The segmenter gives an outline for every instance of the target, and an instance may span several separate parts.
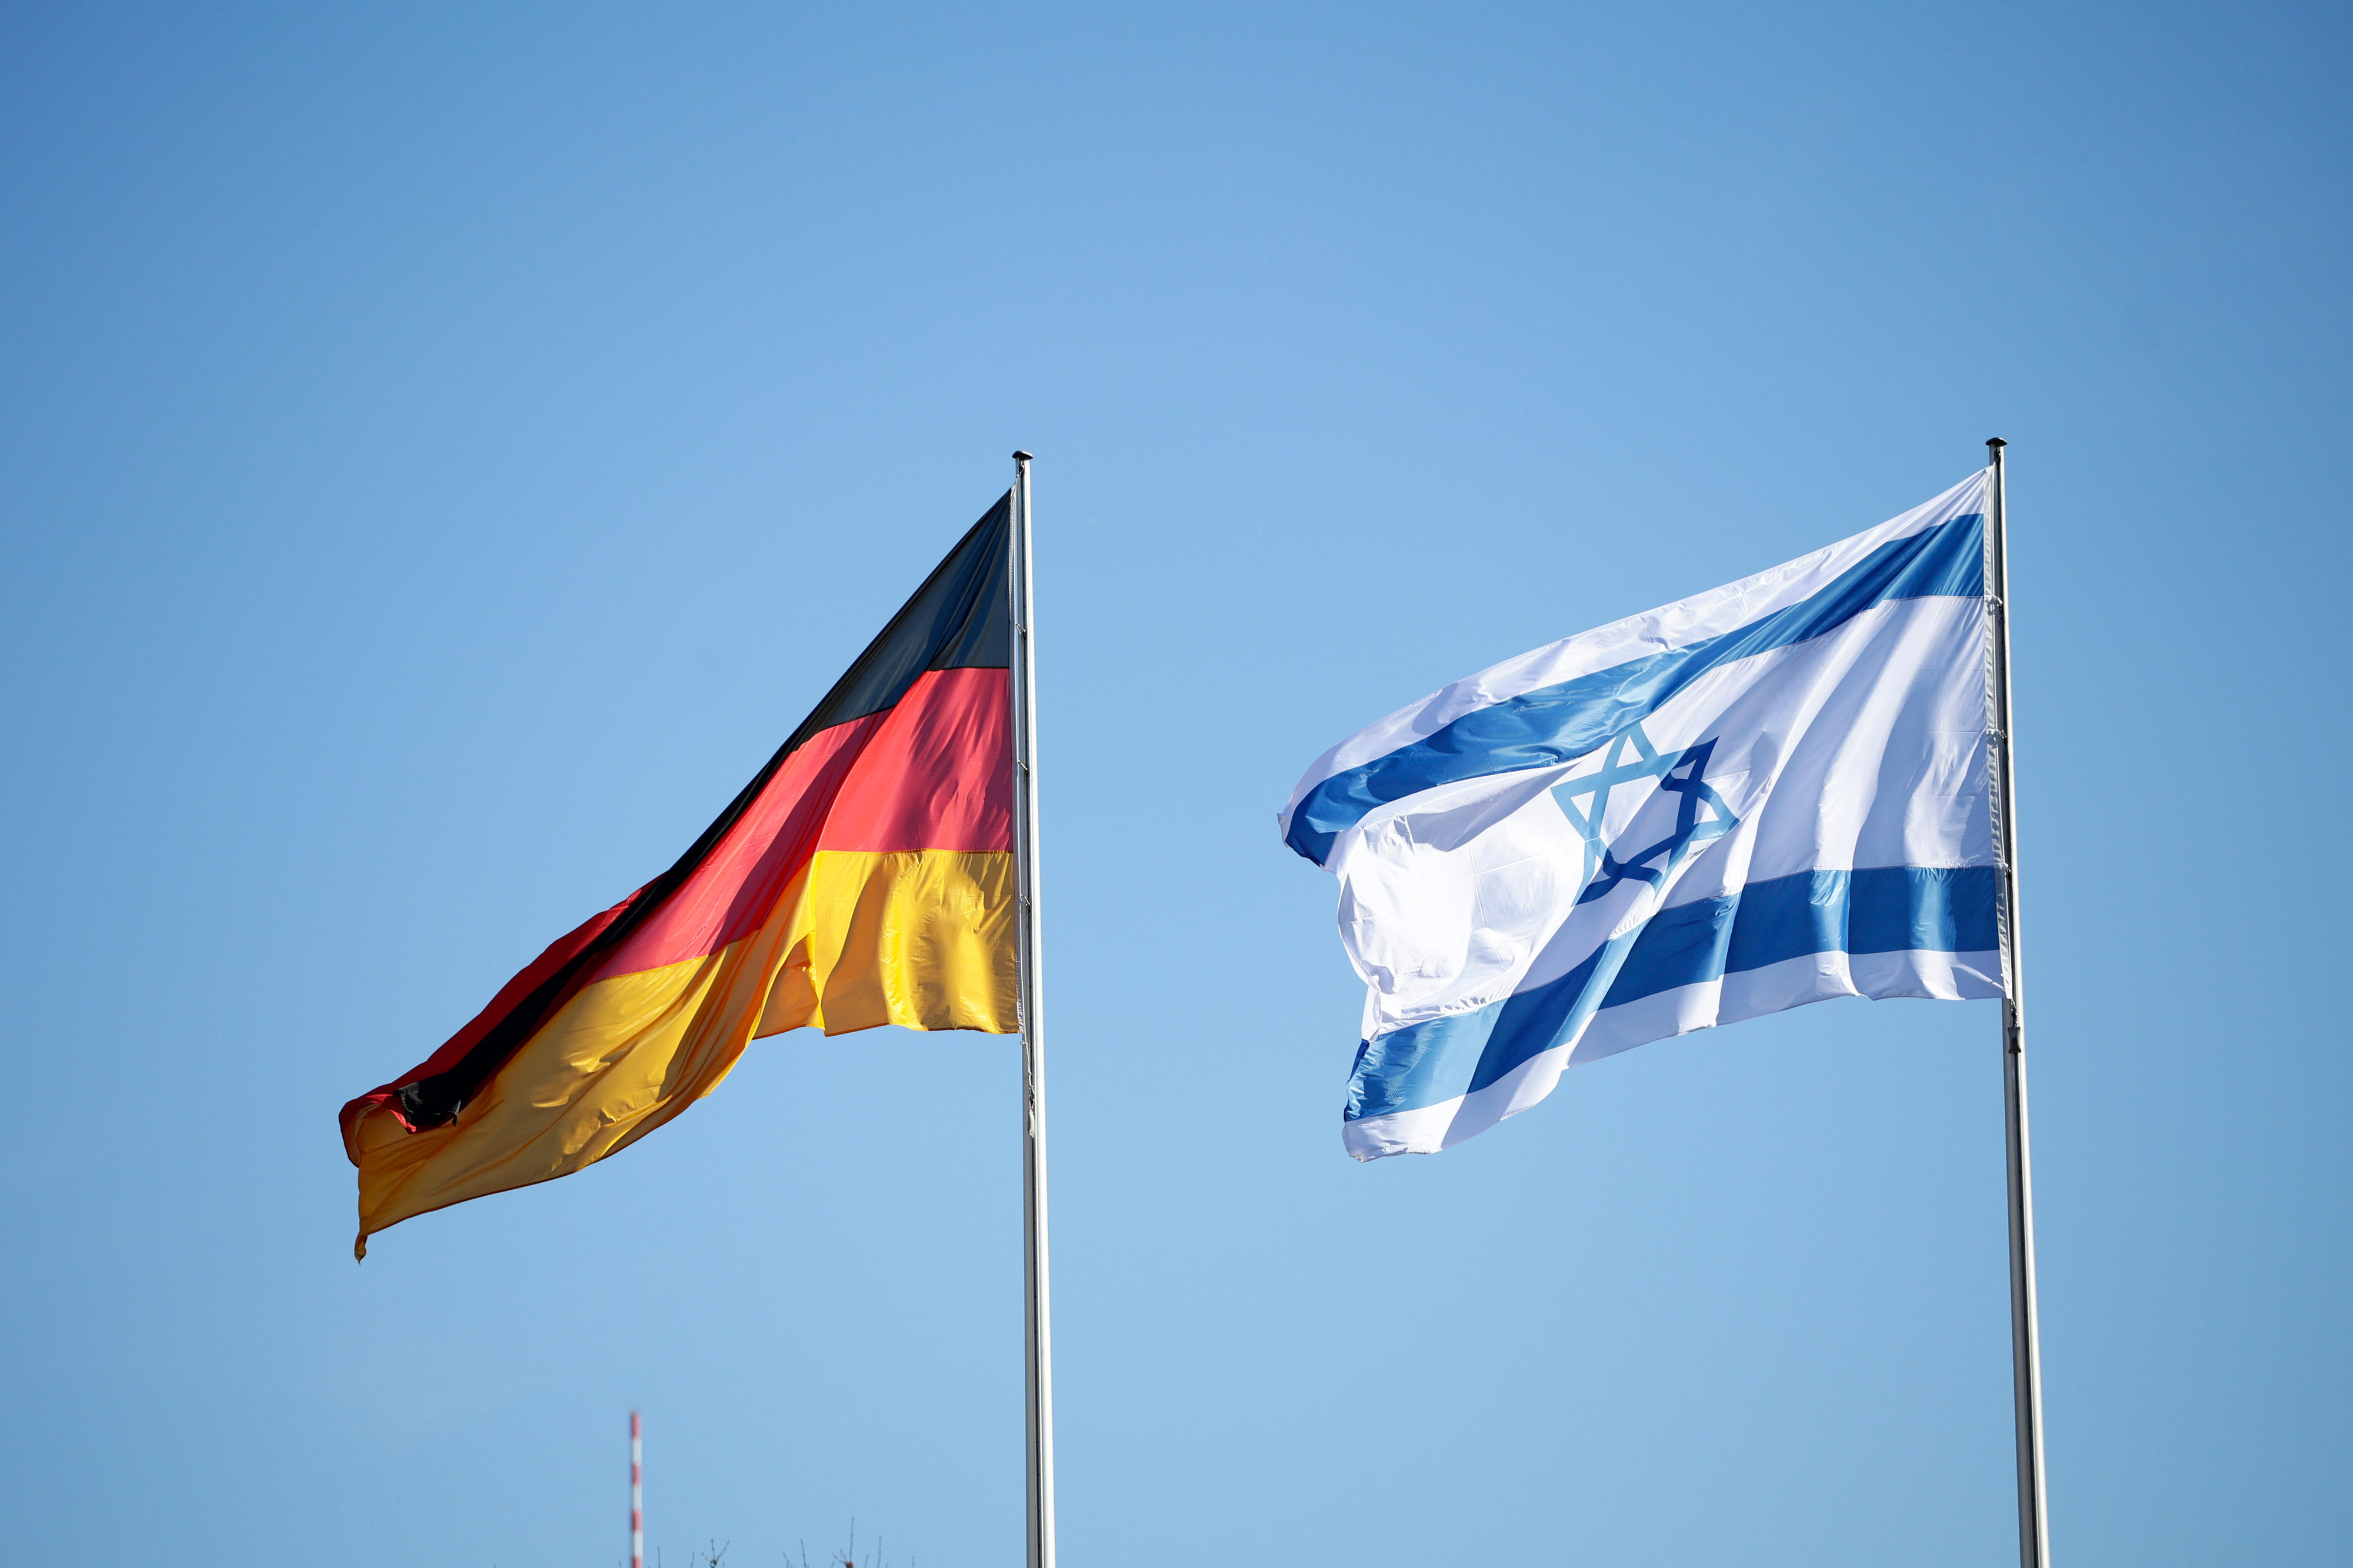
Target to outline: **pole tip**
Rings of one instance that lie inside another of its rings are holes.
[[[1025,450],[1016,450],[1012,455],[1014,460],[1018,462],[1028,462],[1033,460],[1033,455]]]
[[[1990,450],[1999,451],[2009,444],[2003,439],[1999,437],[1989,438],[1985,443]]]

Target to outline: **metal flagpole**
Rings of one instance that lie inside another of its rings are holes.
[[[1994,750],[1998,845],[2001,866],[2004,1076],[2021,1568],[2048,1568],[2048,1547],[2021,974],[2009,595],[2004,439],[1988,440],[1992,472],[1990,604],[1994,628]]]
[[[1011,598],[1015,819],[1018,906],[1018,1006],[1022,1035],[1027,1408],[1027,1531],[1029,1568],[1055,1568],[1050,1331],[1048,1254],[1047,1152],[1039,973],[1039,903],[1034,742],[1033,579],[1031,567],[1030,453],[1016,451],[1009,585]]]

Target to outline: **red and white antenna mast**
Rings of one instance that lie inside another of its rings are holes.
[[[643,1568],[642,1487],[642,1458],[641,1423],[638,1412],[632,1410],[629,1418],[630,1452],[629,1479],[630,1500],[629,1516],[631,1568]]]

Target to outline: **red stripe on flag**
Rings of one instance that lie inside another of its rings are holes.
[[[870,739],[819,833],[817,847],[828,850],[892,852],[923,850],[1008,852],[1013,848],[1008,671],[1000,668],[966,668],[928,672],[920,677]]]
[[[786,758],[756,798],[670,898],[598,965],[593,979],[638,973],[715,952],[755,930],[790,879],[814,854],[818,830],[873,731],[888,714],[869,715],[818,732]]]

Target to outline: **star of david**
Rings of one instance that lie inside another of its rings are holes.
[[[1578,902],[1599,899],[1624,880],[1637,880],[1662,889],[1667,877],[1703,845],[1727,833],[1739,823],[1720,795],[1704,779],[1715,740],[1711,738],[1671,753],[1656,751],[1638,722],[1614,738],[1599,771],[1554,787],[1551,793],[1585,841],[1587,883]],[[1600,840],[1612,791],[1655,779],[1659,790],[1679,795],[1675,826],[1665,837],[1621,858]]]

